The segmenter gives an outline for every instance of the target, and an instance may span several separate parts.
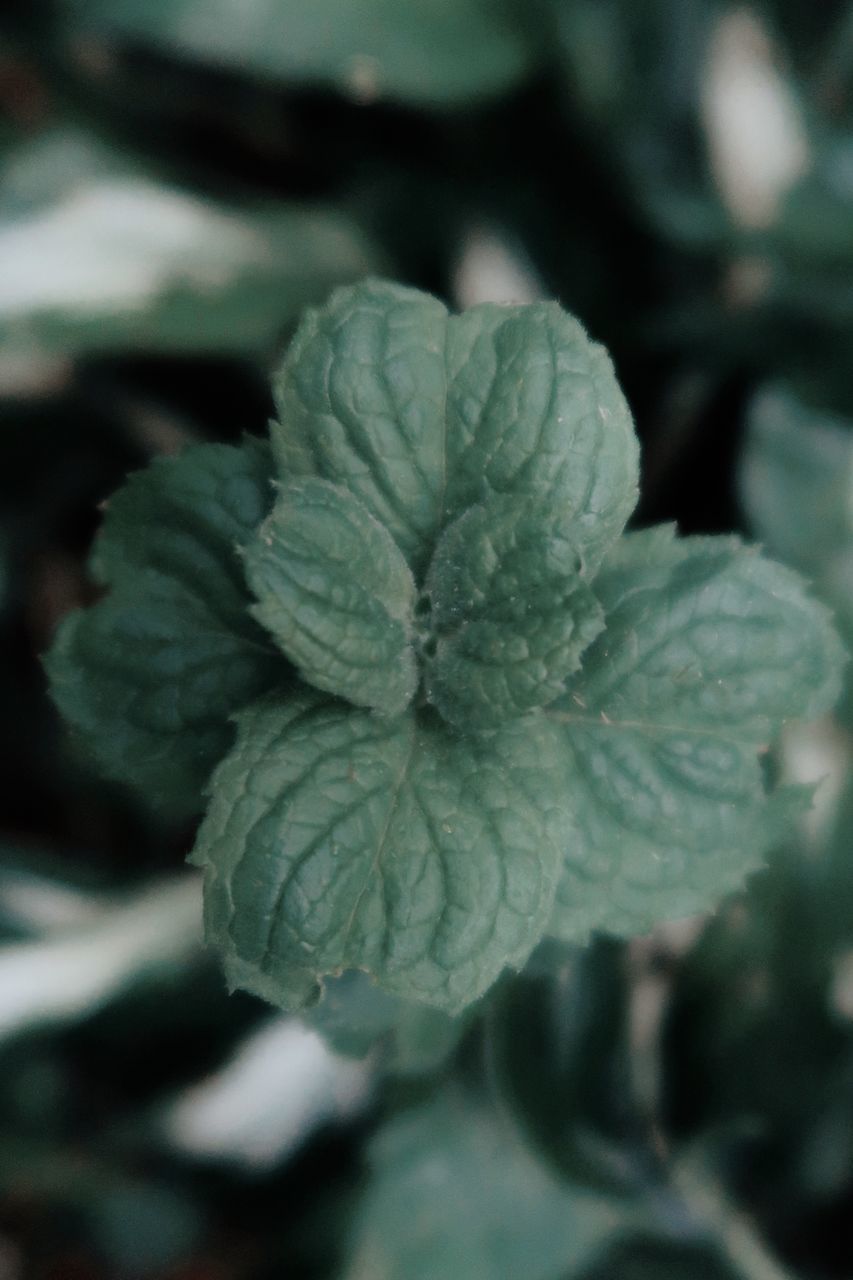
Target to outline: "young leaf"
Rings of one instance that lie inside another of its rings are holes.
[[[349,968],[365,968],[389,992],[456,1012],[479,996],[505,966],[522,964],[550,918],[563,838],[560,729],[534,717],[511,723],[489,738],[456,739],[428,712],[387,721],[307,693],[291,701],[265,700],[238,716],[238,742],[212,778],[210,806],[192,859],[206,868],[205,902],[207,938],[221,949],[231,980],[285,1006],[301,1006],[316,998],[319,978]]]
[[[578,1276],[611,1236],[631,1217],[615,1203],[560,1182],[531,1155],[505,1121],[472,1098],[447,1089],[436,1100],[399,1117],[381,1133],[373,1146],[373,1174],[358,1215],[351,1261],[344,1273],[347,1280],[381,1276],[385,1280],[541,1280],[564,1280]]]
[[[444,509],[450,517],[495,493],[513,494],[573,521],[575,539],[588,579],[632,513],[638,497],[638,444],[629,410],[605,349],[589,339],[580,323],[552,302],[516,307],[481,305],[450,319],[448,336],[447,487]]]
[[[438,546],[426,580],[435,652],[427,664],[425,681],[427,696],[451,724],[488,727],[546,704],[562,693],[566,677],[580,665],[580,655],[604,625],[601,608],[580,576],[581,561],[573,539],[572,519],[540,512],[520,500],[498,498],[470,509],[447,529]]]
[[[272,512],[245,551],[246,579],[259,602],[250,609],[312,686],[393,716],[402,712],[412,699],[418,678],[414,652],[409,642],[414,583],[405,560],[388,532],[350,492],[324,481],[308,478],[282,487]]]
[[[437,299],[402,286],[373,281],[335,292],[325,307],[305,313],[274,385],[279,421],[271,424],[273,450],[282,480],[313,473],[350,489],[387,528],[414,567],[429,554],[439,520],[445,462],[444,425],[446,393],[445,350],[447,311]]]
[[[267,451],[260,443],[248,440],[241,446],[197,445],[175,459],[161,459],[132,477],[111,501],[92,558],[93,572],[114,590],[89,610],[75,612],[62,624],[46,662],[55,701],[105,775],[138,786],[156,803],[178,811],[199,808],[203,782],[234,739],[229,716],[268,689],[292,677],[286,661],[277,655],[248,613],[249,598],[235,547],[263,517],[270,501]]]
[[[313,474],[350,489],[388,529],[418,576],[425,570],[437,537],[448,522],[494,494],[515,495],[565,513],[576,522],[578,552],[590,570],[623,527],[637,499],[637,444],[630,415],[605,352],[589,340],[579,323],[553,303],[519,307],[484,306],[450,317],[441,303],[424,293],[377,280],[336,291],[324,309],[306,312],[275,383],[279,420],[271,425],[273,448],[281,478]]]
[[[743,879],[804,801],[798,792],[767,796],[757,753],[774,738],[787,718],[814,716],[829,707],[837,695],[843,654],[825,609],[807,597],[797,576],[731,539],[700,538],[677,541],[659,530],[622,539],[595,584],[606,613],[606,630],[586,655],[582,674],[545,714],[561,725],[573,760],[567,801],[577,827],[567,850],[552,930],[570,940],[599,927],[618,933],[641,932],[662,918],[700,912]]]

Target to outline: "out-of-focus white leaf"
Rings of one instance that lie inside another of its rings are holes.
[[[68,1021],[91,1013],[121,991],[131,980],[158,968],[188,960],[201,950],[201,889],[198,877],[187,875],[146,888],[125,901],[102,912],[98,918],[62,935],[0,947],[0,1039],[45,1023]]]
[[[487,302],[525,304],[542,300],[545,295],[544,284],[521,246],[513,243],[499,229],[483,224],[476,224],[466,232],[459,249],[453,277],[453,291],[461,310]]]
[[[370,1097],[373,1075],[370,1063],[343,1058],[331,1052],[317,1034],[293,1019],[277,1017],[268,1021],[242,1045],[235,1057],[220,1072],[184,1093],[171,1105],[164,1120],[167,1134],[173,1145],[196,1157],[237,1161],[258,1168],[270,1167],[293,1152],[319,1125],[328,1120],[342,1121],[358,1113]]]
[[[360,277],[375,266],[374,255],[356,224],[332,207],[218,201],[178,187],[118,155],[87,134],[60,129],[25,144],[7,158],[0,207],[0,353],[40,352],[70,354],[140,348],[162,351],[235,351],[249,354],[269,347],[307,304],[321,300],[333,285]]]
[[[0,872],[0,913],[18,927],[29,932],[47,934],[87,924],[101,915],[108,906],[104,898],[43,876],[16,869]]]
[[[733,218],[745,228],[765,228],[774,222],[784,196],[809,167],[810,159],[806,130],[793,90],[780,72],[769,36],[756,14],[747,7],[723,12],[710,42],[702,94],[702,111],[713,172],[721,195]]]
[[[103,180],[69,193],[64,199],[34,216],[0,225],[0,317],[66,308],[84,313],[109,313],[113,308],[149,306],[168,286],[180,283],[203,291],[221,289],[235,273],[271,264],[269,246],[253,228],[191,196],[136,178]]]

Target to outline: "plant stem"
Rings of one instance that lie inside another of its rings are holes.
[[[748,1217],[731,1203],[719,1182],[704,1171],[695,1159],[688,1158],[670,1163],[669,1170],[672,1184],[692,1214],[711,1234],[725,1257],[745,1280],[799,1280],[770,1253]]]

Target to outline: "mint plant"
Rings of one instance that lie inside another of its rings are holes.
[[[520,968],[543,936],[582,942],[596,928],[624,935],[646,930],[659,919],[704,911],[745,878],[809,798],[801,789],[773,786],[761,756],[788,719],[823,713],[838,694],[843,653],[830,619],[795,574],[733,538],[679,538],[671,526],[624,533],[638,496],[638,447],[630,413],[606,353],[557,305],[480,306],[455,316],[433,297],[392,284],[370,281],[335,293],[325,307],[306,313],[274,382],[277,413],[268,444],[199,445],[136,474],[108,505],[91,564],[108,595],[64,621],[47,661],[55,701],[106,774],[141,787],[157,805],[205,811],[191,860],[204,869],[206,936],[220,952],[229,982],[292,1010],[316,1004],[328,976],[364,969],[387,995],[457,1014],[486,991],[506,966]]]

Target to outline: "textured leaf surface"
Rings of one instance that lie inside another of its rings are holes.
[[[271,426],[273,445],[282,479],[312,473],[351,489],[390,530],[417,575],[425,569],[440,530],[471,505],[498,493],[528,498],[564,512],[575,521],[579,554],[592,567],[624,526],[637,497],[637,446],[630,415],[605,352],[589,340],[580,325],[553,303],[520,307],[482,306],[452,317],[439,301],[417,291],[377,280],[337,291],[325,308],[306,313],[276,382],[279,421]]]
[[[574,535],[589,575],[606,549],[621,532],[637,501],[638,447],[631,416],[605,349],[589,339],[580,323],[551,302],[524,307],[478,306],[452,319],[449,345],[448,449],[446,510],[453,515],[496,492],[523,496],[574,521]]]
[[[140,573],[135,585],[121,587],[90,609],[74,611],[61,625],[46,661],[54,701],[106,776],[138,787],[154,802],[175,809],[198,809],[205,779],[234,741],[230,715],[273,685],[282,671],[283,661],[226,628],[204,604],[149,571]]]
[[[147,467],[131,475],[123,487],[108,500],[91,559],[92,574],[103,584],[132,583],[139,571],[152,570],[172,582],[177,590],[195,598],[233,629],[261,642],[262,634],[247,616],[248,593],[236,549],[252,536],[266,516],[272,500],[270,451],[264,442],[247,436],[241,447],[213,444],[191,446],[176,458],[155,458]]]
[[[494,499],[472,508],[449,527],[439,543],[426,580],[436,652],[428,664],[425,683],[427,695],[445,718],[456,725],[493,725],[551,702],[562,693],[566,676],[578,668],[581,654],[603,627],[602,610],[580,576],[581,562],[573,536],[572,521],[541,513],[519,500]]]
[[[373,1148],[374,1171],[357,1222],[352,1261],[344,1273],[347,1280],[516,1280],[567,1280],[580,1272],[620,1223],[620,1213],[611,1203],[556,1181],[499,1118],[472,1099],[450,1089],[433,1102],[396,1120],[381,1133]]]
[[[564,937],[577,939],[598,926],[618,933],[642,931],[660,919],[703,911],[753,868],[803,800],[798,792],[767,797],[758,755],[789,718],[815,716],[831,705],[838,691],[843,654],[825,610],[807,597],[797,576],[730,539],[673,539],[670,532],[656,530],[623,539],[595,583],[607,617],[606,631],[588,651],[580,677],[546,714],[561,723],[574,761],[568,803],[578,828],[568,849],[552,929]]]
[[[387,991],[456,1012],[480,995],[506,965],[521,965],[545,927],[553,901],[563,826],[560,730],[535,717],[511,724],[487,739],[454,740],[430,712],[389,721],[308,695],[285,704],[268,699],[240,715],[237,744],[211,780],[211,804],[192,857],[206,868],[205,908],[208,939],[219,946],[233,981],[278,1003],[297,1006],[316,998],[318,978],[349,968],[366,968]]]
[[[219,66],[291,84],[324,84],[362,100],[385,96],[438,105],[461,102],[500,90],[519,78],[531,61],[531,52],[509,4],[496,4],[489,0],[419,0],[415,5],[401,5],[394,0],[314,0],[307,5],[297,0],[254,0],[250,6],[235,7],[229,0],[77,0],[63,0],[67,12],[85,28],[137,41],[148,41],[182,57],[194,57]]]
[[[259,601],[251,610],[311,685],[360,705],[399,715],[410,702],[419,678],[410,638],[414,582],[404,558],[388,532],[349,491],[311,477],[282,487],[272,512],[247,548],[245,559],[246,579]]]
[[[76,612],[63,622],[47,660],[52,692],[59,707],[107,776],[137,785],[156,802],[178,808],[197,808],[204,780],[234,740],[229,717],[268,688],[288,680],[290,669],[248,614],[249,599],[235,547],[263,517],[269,505],[268,458],[264,447],[248,439],[242,448],[209,444],[189,449],[177,459],[161,459],[137,474],[111,499],[92,559],[97,576],[114,587],[110,594],[90,609]]]
[[[141,349],[168,352],[269,352],[284,328],[307,305],[321,300],[334,285],[361,277],[375,266],[375,252],[356,226],[340,212],[325,206],[271,209],[265,205],[218,202],[168,182],[82,130],[51,130],[15,150],[5,168],[0,220],[0,341],[61,354]]]

